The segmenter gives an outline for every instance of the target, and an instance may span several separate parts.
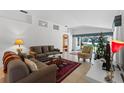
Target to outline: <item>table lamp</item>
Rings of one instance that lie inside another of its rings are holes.
[[[112,80],[114,76],[113,75],[114,71],[112,67],[113,67],[112,64],[113,66],[112,61],[113,63],[113,58],[115,53],[119,52],[119,51],[123,46],[124,48],[124,42],[116,40],[112,40],[111,49],[112,51],[112,55],[111,66],[110,70],[105,78],[108,82],[112,82]]]
[[[17,48],[17,52],[20,53],[21,53],[22,49],[23,48],[19,47],[24,44],[24,41],[21,39],[16,39],[15,44],[16,45],[20,46],[18,47],[20,48]]]

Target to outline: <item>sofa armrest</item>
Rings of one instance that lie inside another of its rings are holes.
[[[54,51],[60,52],[60,50],[58,49],[54,49]]]
[[[16,61],[12,60],[14,61],[9,62],[7,66],[7,71],[6,78],[6,82],[11,83],[15,82],[29,75],[30,73],[28,68],[25,63],[20,60],[14,60]]]
[[[56,75],[57,67],[54,63],[53,65],[51,65],[42,69],[38,71],[36,71],[32,73],[26,77],[16,82],[17,83],[56,83]]]
[[[37,53],[32,51],[30,51],[29,54],[35,58]]]

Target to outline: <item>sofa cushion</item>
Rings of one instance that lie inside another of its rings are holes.
[[[53,55],[55,53],[51,52],[48,52],[44,54],[48,55]]]
[[[56,51],[52,51],[54,52],[47,52],[46,55],[54,55],[60,53]]]
[[[61,53],[57,51],[53,51],[53,54],[58,54]]]
[[[81,57],[85,57],[83,58],[88,57],[91,55],[88,53],[80,53],[79,56]]]
[[[30,48],[30,50],[35,52],[38,53],[42,53],[41,46],[34,46]]]
[[[47,67],[49,66],[45,64],[40,61],[37,60],[33,58],[29,59],[32,60],[33,61],[33,63],[34,61],[37,66],[38,70],[39,70],[45,67]]]
[[[53,51],[54,51],[54,46],[48,46],[50,52]]]
[[[45,57],[46,57],[46,54],[38,54],[37,53],[36,58]]]
[[[26,64],[29,68],[31,72],[36,71],[38,71],[38,68],[36,64],[34,64],[36,63],[28,59],[25,59],[25,62]]]
[[[48,46],[42,46],[42,49],[43,53],[49,52],[49,50]]]

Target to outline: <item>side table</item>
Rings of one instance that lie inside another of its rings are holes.
[[[1,67],[0,70],[0,83],[6,83],[5,77],[5,73],[3,71],[3,67]]]

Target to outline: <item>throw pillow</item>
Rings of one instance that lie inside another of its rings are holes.
[[[4,53],[3,60],[4,69],[4,73],[7,73],[7,64],[13,60],[20,60],[20,57],[13,52],[9,51],[8,51]]]
[[[36,71],[38,71],[37,65],[35,64],[36,63],[28,59],[25,59],[25,62],[29,68],[31,72]]]

